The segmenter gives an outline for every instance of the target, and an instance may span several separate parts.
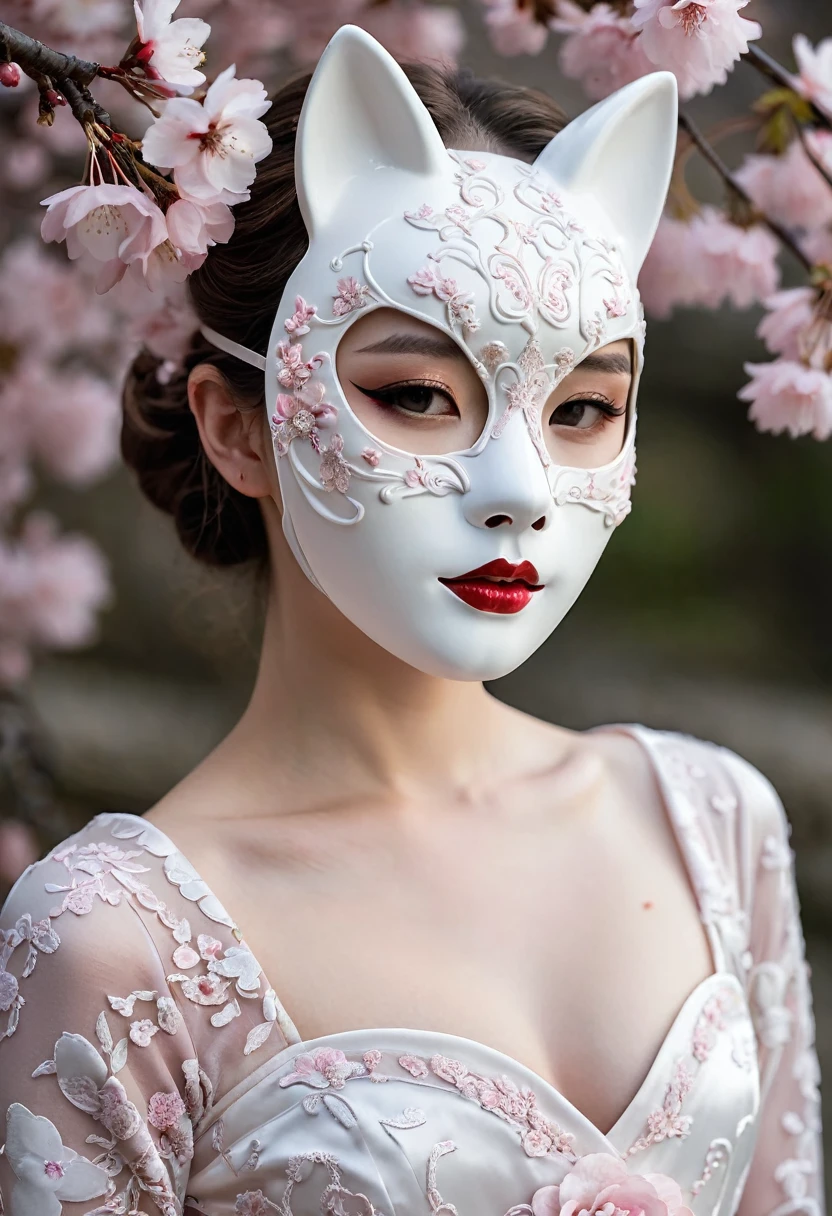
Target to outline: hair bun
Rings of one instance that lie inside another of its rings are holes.
[[[128,371],[124,385],[121,451],[126,464],[135,472],[141,490],[155,506],[172,516],[181,543],[193,557],[211,566],[224,567],[266,558],[268,551],[264,525],[257,501],[233,489],[206,457],[188,401],[187,384],[190,368],[204,359],[207,352],[197,349],[189,354],[182,369],[178,369],[164,384],[156,375],[163,361],[144,350],[137,355]]]

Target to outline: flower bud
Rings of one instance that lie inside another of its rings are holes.
[[[21,72],[19,67],[15,62],[7,62],[0,63],[0,84],[6,87],[16,87],[20,82],[21,76]]]

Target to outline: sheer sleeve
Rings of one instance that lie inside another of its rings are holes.
[[[795,1213],[820,1216],[825,1212],[818,1059],[816,1053],[811,987],[794,873],[794,854],[789,843],[791,829],[781,802],[772,785],[756,770],[748,766],[745,779],[752,822],[748,823],[740,841],[740,853],[744,856],[750,920],[749,997],[756,1033],[761,1079],[761,1108],[757,1146],[738,1210],[738,1216],[784,1216]]]
[[[169,990],[162,961],[143,922],[119,891],[101,881],[104,864],[94,847],[74,850],[76,885],[66,886],[66,870],[55,855],[31,868],[18,883],[0,916],[0,1139],[6,1139],[0,1162],[1,1210],[9,1216],[87,1216],[129,1216],[130,1212],[181,1216],[193,1144],[193,1128],[204,1108],[207,1079],[201,1070],[186,1025]]]

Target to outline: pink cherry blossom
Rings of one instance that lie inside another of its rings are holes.
[[[799,72],[795,84],[800,93],[832,116],[832,38],[826,38],[814,48],[805,34],[797,34],[793,41],[793,49]]]
[[[40,368],[37,377],[41,390],[30,401],[32,450],[43,466],[56,477],[67,483],[82,486],[98,478],[112,467],[117,457],[122,413],[119,396],[114,386],[96,377],[83,373],[48,376]]]
[[[745,370],[752,380],[737,393],[740,399],[751,403],[747,416],[760,431],[779,433],[786,431],[793,437],[809,434],[822,441],[832,437],[832,376],[825,371],[788,360],[777,360],[766,364],[745,364]]]
[[[269,108],[270,103],[261,82],[250,79],[234,79],[235,68],[233,64],[215,79],[201,104],[190,98],[176,97],[167,102],[162,116],[154,121],[145,133],[142,143],[143,156],[156,166],[174,170],[174,179],[182,195],[193,199],[231,201],[224,197],[225,192],[235,195],[245,192],[254,180],[256,163],[269,153],[272,143],[266,127],[259,119]]]
[[[823,264],[832,266],[832,228],[827,227],[808,234],[800,240],[800,244],[807,256],[817,265]]]
[[[520,3],[516,0],[482,0],[487,9],[485,20],[492,43],[499,54],[510,56],[525,54],[540,54],[548,38],[548,29],[546,25],[535,21],[534,5]]]
[[[630,1174],[624,1162],[611,1154],[593,1153],[580,1158],[563,1178],[559,1185],[549,1185],[538,1189],[532,1198],[531,1209],[534,1216],[594,1216],[614,1211],[617,1216],[692,1216],[690,1209],[684,1204],[682,1192],[678,1184],[665,1175],[653,1173],[641,1175]]]
[[[0,320],[5,340],[15,345],[36,347],[38,361],[74,351],[82,346],[110,342],[115,332],[115,322],[111,311],[92,294],[77,266],[70,266],[63,257],[56,257],[34,238],[24,237],[7,246],[0,259]]]
[[[725,84],[728,72],[748,48],[748,42],[762,36],[761,26],[740,16],[739,11],[749,0],[669,0],[634,0],[636,10],[632,17],[633,26],[641,32],[642,51],[656,67],[672,70],[677,78],[681,96],[687,99],[699,93],[708,94],[715,84]]]
[[[146,274],[148,260],[152,252],[168,239],[165,217],[155,202],[137,188],[121,185],[103,184],[73,186],[42,201],[48,208],[41,225],[42,238],[47,241],[65,241],[70,259],[76,259],[86,254],[102,265],[96,289],[105,290],[122,276],[127,265],[139,261]]]
[[[709,307],[716,307],[726,299],[739,308],[746,308],[774,293],[779,283],[778,253],[780,244],[769,231],[760,225],[743,228],[730,222],[725,214],[713,207],[705,207],[690,223],[688,255],[692,262],[699,262],[702,278],[699,301]]]
[[[221,201],[209,202],[179,198],[169,207],[166,214],[167,227],[171,244],[182,253],[194,255],[206,255],[209,246],[228,242],[234,230],[235,218],[229,207]]]
[[[771,352],[782,356],[788,361],[798,361],[801,357],[803,343],[800,339],[805,337],[812,323],[815,314],[816,292],[811,287],[800,287],[779,292],[763,301],[767,311],[756,331]]]
[[[198,327],[198,321],[184,283],[169,284],[162,296],[141,284],[123,281],[113,291],[119,310],[125,314],[125,333],[130,342],[142,343],[158,358],[169,361],[178,367],[190,347],[192,338]]]
[[[188,90],[203,84],[206,76],[198,69],[205,59],[201,49],[212,28],[200,18],[180,18],[171,22],[171,17],[178,7],[180,0],[134,0],[134,6],[141,49],[137,57],[150,77]]]
[[[814,229],[832,221],[832,190],[806,152],[800,140],[795,139],[783,155],[750,154],[735,175],[739,183],[748,193],[756,205],[768,216],[789,228]],[[832,173],[832,133],[823,131],[810,132],[804,135],[818,160]]]
[[[608,3],[595,3],[588,12],[572,0],[559,0],[558,15],[551,23],[551,29],[566,35],[559,49],[559,63],[564,76],[580,81],[587,96],[593,100],[599,100],[655,69],[644,53],[638,33],[634,28],[630,17],[614,10]]]
[[[421,3],[407,3],[402,0],[390,0],[386,3],[367,6],[361,14],[361,26],[374,37],[396,58],[414,61],[432,61],[454,66],[465,41],[465,28],[461,14],[453,6]]]

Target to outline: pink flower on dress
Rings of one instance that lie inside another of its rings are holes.
[[[174,951],[172,958],[175,966],[181,970],[188,970],[196,966],[200,961],[200,954],[188,944],[183,944]]]
[[[254,79],[234,79],[235,68],[233,64],[214,79],[201,104],[190,98],[177,97],[168,101],[161,116],[152,123],[141,141],[144,158],[156,166],[174,170],[174,179],[181,194],[192,199],[229,202],[226,192],[238,196],[245,193],[255,177],[255,165],[271,151],[272,141],[266,127],[259,119],[269,108],[270,103],[262,84]]]
[[[150,1019],[143,1019],[132,1022],[130,1027],[129,1036],[132,1042],[141,1047],[148,1047],[152,1038],[158,1032],[158,1028]]]
[[[278,1210],[265,1196],[261,1190],[249,1191],[237,1195],[234,1210],[235,1216],[269,1216]]]
[[[790,361],[799,361],[803,353],[804,342],[814,319],[817,296],[815,290],[809,287],[799,287],[779,292],[763,301],[767,312],[757,328],[757,336],[763,340],[770,351]]]
[[[294,1058],[294,1071],[279,1079],[279,1085],[283,1087],[299,1082],[311,1085],[316,1088],[342,1089],[348,1079],[364,1073],[363,1065],[349,1061],[342,1050],[331,1048],[318,1048],[314,1052],[301,1054]]]
[[[740,399],[751,403],[747,416],[760,431],[779,433],[786,431],[793,437],[811,433],[816,439],[824,440],[832,436],[832,375],[822,370],[784,359],[764,364],[745,364],[745,370],[753,379],[737,393]]]
[[[756,154],[748,156],[735,176],[757,206],[768,216],[789,228],[813,229],[822,227],[832,219],[832,192],[822,175],[811,161],[799,139],[795,139],[783,155]],[[832,133],[824,131],[807,131],[805,137],[819,161],[832,173]]]
[[[146,0],[140,5],[138,0],[133,1],[141,47],[136,56],[150,79],[158,79],[188,92],[205,82],[205,75],[198,69],[205,57],[201,49],[212,28],[204,21],[197,18],[181,18],[171,22],[172,15],[179,4],[179,0]]]
[[[110,1077],[98,1092],[98,1098],[100,1105],[100,1112],[98,1116],[105,1127],[119,1140],[129,1139],[137,1133],[143,1124],[137,1107],[129,1100],[121,1083],[116,1077]]]
[[[614,10],[608,3],[595,3],[588,12],[573,0],[558,0],[558,15],[551,23],[551,29],[566,35],[559,49],[559,63],[564,76],[580,81],[587,96],[593,100],[601,100],[620,88],[655,69],[644,53],[638,33],[634,28],[630,17]]]
[[[338,294],[334,298],[332,310],[334,316],[344,316],[355,310],[365,306],[370,290],[368,286],[361,284],[353,275],[338,280],[337,285]]]
[[[670,1177],[660,1174],[631,1175],[622,1161],[610,1154],[588,1154],[576,1162],[558,1186],[544,1186],[536,1191],[531,1202],[532,1216],[614,1216],[663,1216],[692,1216],[690,1209],[684,1204],[681,1189]]]
[[[320,479],[325,490],[329,492],[336,490],[344,495],[348,491],[351,473],[350,467],[343,455],[344,440],[340,434],[334,434],[329,445],[322,451],[319,472]]]
[[[229,986],[230,981],[221,979],[217,974],[208,974],[191,977],[177,974],[168,977],[169,982],[179,982],[183,993],[187,999],[198,1005],[217,1005],[224,1004],[227,999],[226,991]]]
[[[75,185],[42,201],[48,209],[40,227],[44,241],[65,241],[69,257],[74,260],[85,254],[100,265],[96,289],[102,293],[120,279],[130,263],[139,262],[146,275],[151,254],[169,239],[165,217],[154,201],[137,188],[123,185]]]
[[[204,934],[198,934],[197,943],[200,955],[205,960],[217,959],[221,957],[224,949],[222,942],[212,936]]]
[[[70,890],[65,897],[62,906],[64,911],[70,911],[76,915],[86,915],[93,909],[96,891],[95,886],[90,883],[80,885]]]
[[[758,23],[740,17],[739,12],[749,0],[669,0],[634,0],[636,10],[632,18],[633,27],[641,31],[641,46],[645,55],[655,66],[673,71],[677,78],[681,96],[687,99],[699,93],[709,93],[715,84],[725,84],[728,72],[748,48],[748,41],[761,38],[762,30]]]
[[[521,0],[483,0],[487,9],[485,20],[493,46],[500,54],[511,56],[522,54],[539,54],[548,39],[548,30],[547,25],[536,20],[533,4],[522,3]]]
[[[398,1064],[414,1077],[419,1078],[428,1075],[428,1066],[424,1060],[414,1055],[406,1054],[398,1057]]]
[[[793,49],[799,72],[795,85],[801,94],[832,116],[832,38],[826,38],[814,48],[805,35],[796,34],[793,41]]]
[[[18,982],[15,976],[5,970],[0,970],[0,1012],[6,1012],[11,1008],[18,995]]]
[[[152,1095],[148,1102],[148,1118],[151,1124],[159,1130],[164,1131],[176,1126],[182,1116],[186,1114],[185,1104],[179,1094],[175,1091],[166,1092],[158,1091]]]
[[[316,313],[317,309],[314,305],[309,305],[302,296],[298,295],[295,299],[295,313],[284,322],[284,328],[288,334],[295,338],[302,336],[310,331],[309,322]]]

